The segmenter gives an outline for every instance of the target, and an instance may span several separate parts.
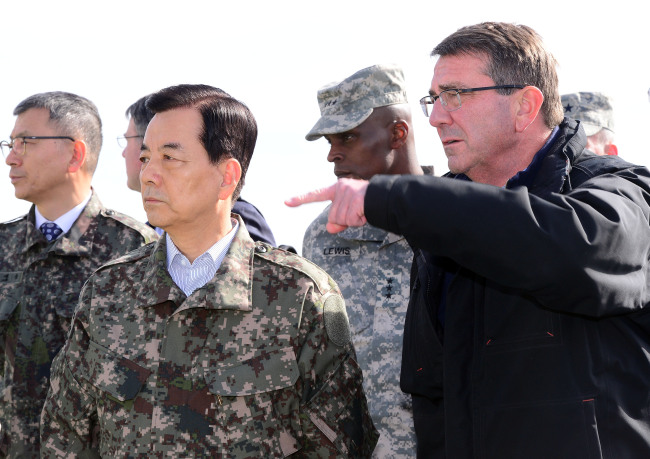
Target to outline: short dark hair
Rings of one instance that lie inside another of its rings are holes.
[[[73,137],[77,140],[83,140],[87,146],[87,153],[84,168],[90,175],[94,174],[102,144],[102,123],[96,106],[88,99],[71,93],[57,91],[36,94],[29,97],[18,104],[13,113],[16,117],[30,109],[47,109],[49,113],[49,118],[61,132],[57,134]]]
[[[553,55],[546,49],[541,37],[529,26],[495,22],[485,22],[461,28],[447,37],[433,49],[431,56],[453,56],[463,54],[486,58],[486,73],[496,85],[519,84],[534,86],[541,90],[544,97],[541,113],[547,127],[553,128],[562,122],[564,115],[558,87],[558,79],[556,70],[557,62]],[[502,94],[511,94],[511,89],[496,90]]]
[[[163,89],[149,96],[145,106],[155,114],[178,108],[196,108],[202,116],[203,126],[199,139],[206,151],[212,164],[218,164],[223,158],[234,158],[240,163],[242,170],[241,179],[234,192],[232,198],[233,204],[239,195],[245,179],[245,175],[251,160],[257,137],[257,125],[254,117],[246,105],[232,97],[221,89],[206,85],[183,84]]]
[[[134,103],[128,107],[125,113],[125,116],[133,120],[137,135],[144,136],[147,127],[154,115],[154,113],[146,107],[146,102],[150,94],[139,99]]]

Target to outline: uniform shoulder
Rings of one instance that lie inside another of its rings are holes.
[[[325,229],[327,224],[330,205],[329,205],[310,223],[305,232],[305,238],[312,238],[318,235],[325,233],[329,234]]]
[[[329,212],[331,205],[331,204],[327,206],[326,206],[317,217],[313,220],[309,226],[311,227],[317,225],[323,225],[327,223]]]
[[[321,294],[329,291],[336,285],[331,277],[321,268],[309,260],[291,252],[278,248],[273,247],[268,244],[261,242],[256,242],[255,249],[255,256],[263,259],[267,261],[286,268],[298,271],[312,280]]]
[[[158,236],[154,229],[147,225],[123,213],[110,209],[102,209],[100,213],[101,216],[114,221],[139,233],[144,238],[146,243],[154,241],[158,238]]]
[[[8,221],[0,223],[0,242],[2,241],[6,242],[10,240],[15,240],[19,231],[19,228],[24,225],[27,221],[27,214]]]
[[[8,229],[14,227],[22,225],[27,220],[27,216],[26,214],[15,218],[14,219],[3,222],[0,223],[0,228],[4,229]]]
[[[142,259],[148,258],[151,254],[155,247],[156,242],[151,242],[149,243],[129,252],[102,265],[96,272],[117,267],[124,265],[132,264]]]

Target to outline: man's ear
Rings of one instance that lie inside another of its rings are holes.
[[[526,86],[515,95],[517,104],[515,116],[515,126],[516,132],[523,132],[531,125],[538,115],[544,100],[544,96],[541,91],[541,90],[534,86]]]
[[[219,167],[222,177],[222,182],[219,191],[219,199],[224,200],[231,197],[240,180],[241,180],[242,169],[239,161],[233,158],[227,158],[220,163]]]
[[[73,173],[78,172],[83,166],[85,162],[87,153],[87,147],[84,141],[80,140],[76,140],[73,145],[73,153],[70,159],[68,166],[68,172]]]
[[[408,123],[404,120],[398,120],[393,123],[392,128],[391,145],[391,149],[399,149],[405,144],[408,137],[409,129]]]

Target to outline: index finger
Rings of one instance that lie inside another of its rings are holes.
[[[335,193],[336,184],[309,192],[302,195],[295,196],[284,201],[286,205],[290,207],[295,207],[299,206],[303,204],[317,202],[330,201],[334,199]]]

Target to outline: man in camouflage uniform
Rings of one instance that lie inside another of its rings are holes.
[[[141,182],[144,205],[151,223],[166,230],[166,237],[101,268],[89,279],[83,291],[70,336],[54,367],[51,388],[42,414],[42,457],[67,457],[89,453],[95,444],[102,457],[224,457],[247,458],[299,456],[320,457],[369,457],[377,439],[362,388],[362,375],[355,359],[344,302],[336,285],[325,272],[298,256],[251,239],[241,219],[229,211],[241,187],[255,144],[258,128],[248,108],[219,89],[201,85],[181,85],[164,89],[150,97],[146,105],[156,113],[147,129],[142,148]]]
[[[561,99],[564,111],[566,117],[575,119],[580,121],[587,135],[587,149],[588,149],[599,155],[618,155],[618,150],[615,144],[614,133],[614,121],[612,101],[610,97],[600,92],[578,92],[561,95]]]
[[[100,265],[150,241],[156,235],[149,228],[119,213],[104,208],[91,188],[91,181],[101,147],[101,122],[96,107],[87,99],[68,93],[55,92],[34,95],[21,102],[13,112],[17,117],[10,141],[1,143],[17,198],[26,200],[34,204],[27,215],[0,225],[0,339],[3,361],[2,397],[0,401],[0,456],[15,457],[39,457],[39,418],[48,388],[51,362],[64,343],[83,283]]]
[[[399,381],[404,320],[409,298],[409,275],[413,254],[404,237],[367,225],[348,229],[338,234],[330,234],[324,229],[328,219],[328,207],[308,227],[303,240],[303,255],[325,269],[338,282],[348,307],[353,341],[364,376],[364,386],[373,420],[380,433],[379,443],[375,451],[375,457],[408,457],[415,453],[415,441],[410,398],[400,390]],[[376,65],[359,71],[340,82],[328,85],[320,90],[317,96],[322,116],[306,137],[310,142],[324,136],[330,145],[328,160],[333,163],[335,176],[369,179],[376,174],[423,174],[416,155],[410,109],[407,101],[403,71],[394,65]]]

